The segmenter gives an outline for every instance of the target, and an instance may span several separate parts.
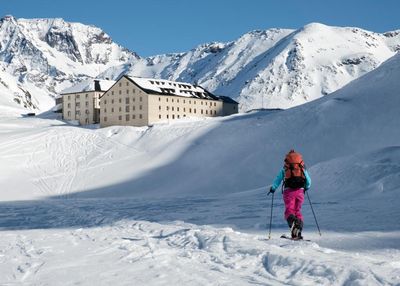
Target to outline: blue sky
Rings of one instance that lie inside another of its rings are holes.
[[[145,0],[138,1],[134,0],[107,1],[103,0],[92,1],[86,0],[0,0],[0,16],[10,14],[18,18],[50,18],[61,17],[68,21],[79,22],[86,24],[91,24],[103,29],[116,42],[142,56],[148,56],[157,54],[187,51],[202,43],[214,41],[220,41],[224,42],[234,40],[249,31],[257,29],[280,28],[299,28],[310,22],[318,22],[329,25],[340,26],[355,26],[377,32],[400,29],[400,1],[394,0],[349,0],[345,1],[311,0],[274,1],[262,0]]]

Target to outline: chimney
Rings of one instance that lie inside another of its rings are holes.
[[[94,87],[95,91],[101,91],[100,81],[98,80],[94,80]]]

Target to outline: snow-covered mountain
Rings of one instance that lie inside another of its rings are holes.
[[[380,34],[356,28],[348,28],[332,27],[316,23],[312,23],[298,30],[276,29],[261,31],[255,31],[245,34],[235,41],[227,43],[212,43],[201,45],[186,53],[162,55],[142,59],[134,64],[110,69],[103,76],[114,77],[127,72],[137,76],[157,77],[190,82],[196,82],[215,93],[231,96],[239,100],[242,111],[259,108],[286,108],[310,101],[330,93],[340,88],[349,82],[374,69],[387,59],[400,50],[400,31]]]
[[[6,16],[0,20],[0,105],[15,107],[15,103],[26,108],[44,111],[55,105],[53,97],[61,90],[89,77],[93,77],[110,67],[127,62],[134,62],[139,56],[114,43],[106,33],[98,28],[77,23],[70,23],[60,19],[16,19],[12,16]]]
[[[400,31],[396,31],[380,34],[356,28],[342,28],[313,23],[297,30],[281,29],[257,30],[245,34],[235,41],[224,43],[209,43],[200,45],[187,52],[161,55],[143,58],[114,43],[108,35],[98,28],[77,23],[69,23],[59,19],[16,19],[11,16],[5,16],[0,22],[0,106],[20,106],[45,110],[54,104],[52,97],[58,92],[80,81],[100,75],[101,78],[115,79],[125,72],[135,76],[152,77],[196,83],[217,94],[230,96],[238,100],[242,111],[259,108],[287,108],[310,101],[330,93],[378,66],[384,61],[400,50]]]

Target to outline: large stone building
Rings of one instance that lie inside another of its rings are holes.
[[[80,84],[64,90],[61,94],[62,98],[62,107],[63,119],[69,121],[73,121],[83,125],[99,123],[100,115],[100,96],[113,85],[116,81],[102,80],[88,80],[80,83]]]
[[[109,89],[100,97],[100,127],[116,125],[147,126],[157,122],[168,121],[186,117],[208,117],[223,116],[238,113],[238,103],[229,97],[220,97],[216,96],[199,86],[181,82],[176,82],[165,80],[135,77],[124,75]]]

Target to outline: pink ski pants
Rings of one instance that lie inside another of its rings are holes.
[[[301,213],[301,209],[304,199],[304,192],[302,188],[298,189],[294,189],[288,188],[284,190],[283,194],[283,198],[285,206],[285,211],[284,215],[286,220],[291,214],[292,214],[303,221],[303,217]]]

